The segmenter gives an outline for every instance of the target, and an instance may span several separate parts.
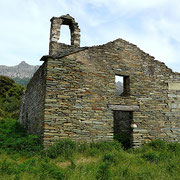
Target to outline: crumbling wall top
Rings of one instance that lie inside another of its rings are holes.
[[[58,41],[60,38],[60,33],[61,25],[68,25],[70,30],[71,38],[71,44],[72,46],[76,46],[79,47],[80,45],[80,29],[77,22],[75,22],[75,19],[71,16],[68,14],[66,15],[64,15],[59,17],[55,17],[51,18],[51,22],[50,39],[50,43],[53,42],[58,42]]]

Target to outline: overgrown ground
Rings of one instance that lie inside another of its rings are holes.
[[[0,180],[59,180],[63,179],[72,180],[112,180],[120,179],[129,180],[180,180],[180,144],[174,143],[167,143],[160,141],[155,141],[142,147],[139,149],[134,149],[124,150],[119,142],[107,142],[87,144],[78,144],[67,139],[59,142],[47,150],[43,150],[38,136],[28,135],[23,127],[14,119],[17,119],[19,112],[19,100],[24,89],[24,87],[15,83],[12,79],[4,76],[0,76]]]
[[[180,180],[180,144],[176,143],[166,143],[158,140],[146,145],[139,149],[134,149],[124,150],[118,142],[107,142],[87,144],[78,144],[67,139],[59,142],[55,145],[48,149],[43,150],[38,137],[33,135],[28,135],[21,125],[15,119],[0,119],[0,179],[3,180],[15,179],[16,180],[20,179],[25,180],[51,180],[55,179],[59,180],[63,179],[74,180],[93,180],[98,179],[102,180],[111,179],[140,180],[156,179],[159,180]]]

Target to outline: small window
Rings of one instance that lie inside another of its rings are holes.
[[[129,76],[115,75],[116,90],[116,95],[118,96],[122,95],[126,96],[124,95],[129,95]]]

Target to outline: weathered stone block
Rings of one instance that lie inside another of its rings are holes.
[[[169,90],[174,90],[178,91],[179,90],[180,92],[180,82],[169,82],[168,85]]]

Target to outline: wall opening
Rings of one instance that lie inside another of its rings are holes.
[[[125,148],[130,148],[132,144],[132,130],[131,126],[133,118],[133,112],[131,111],[126,111],[114,110],[113,112],[114,120],[113,125],[114,135],[114,139],[118,140]]]
[[[129,95],[130,90],[128,89],[130,89],[129,82],[129,76],[115,75],[116,92],[117,97],[118,96],[123,95]]]
[[[58,43],[64,43],[68,45],[71,45],[71,37],[70,30],[68,25],[61,25],[60,32],[60,37],[58,41]]]

